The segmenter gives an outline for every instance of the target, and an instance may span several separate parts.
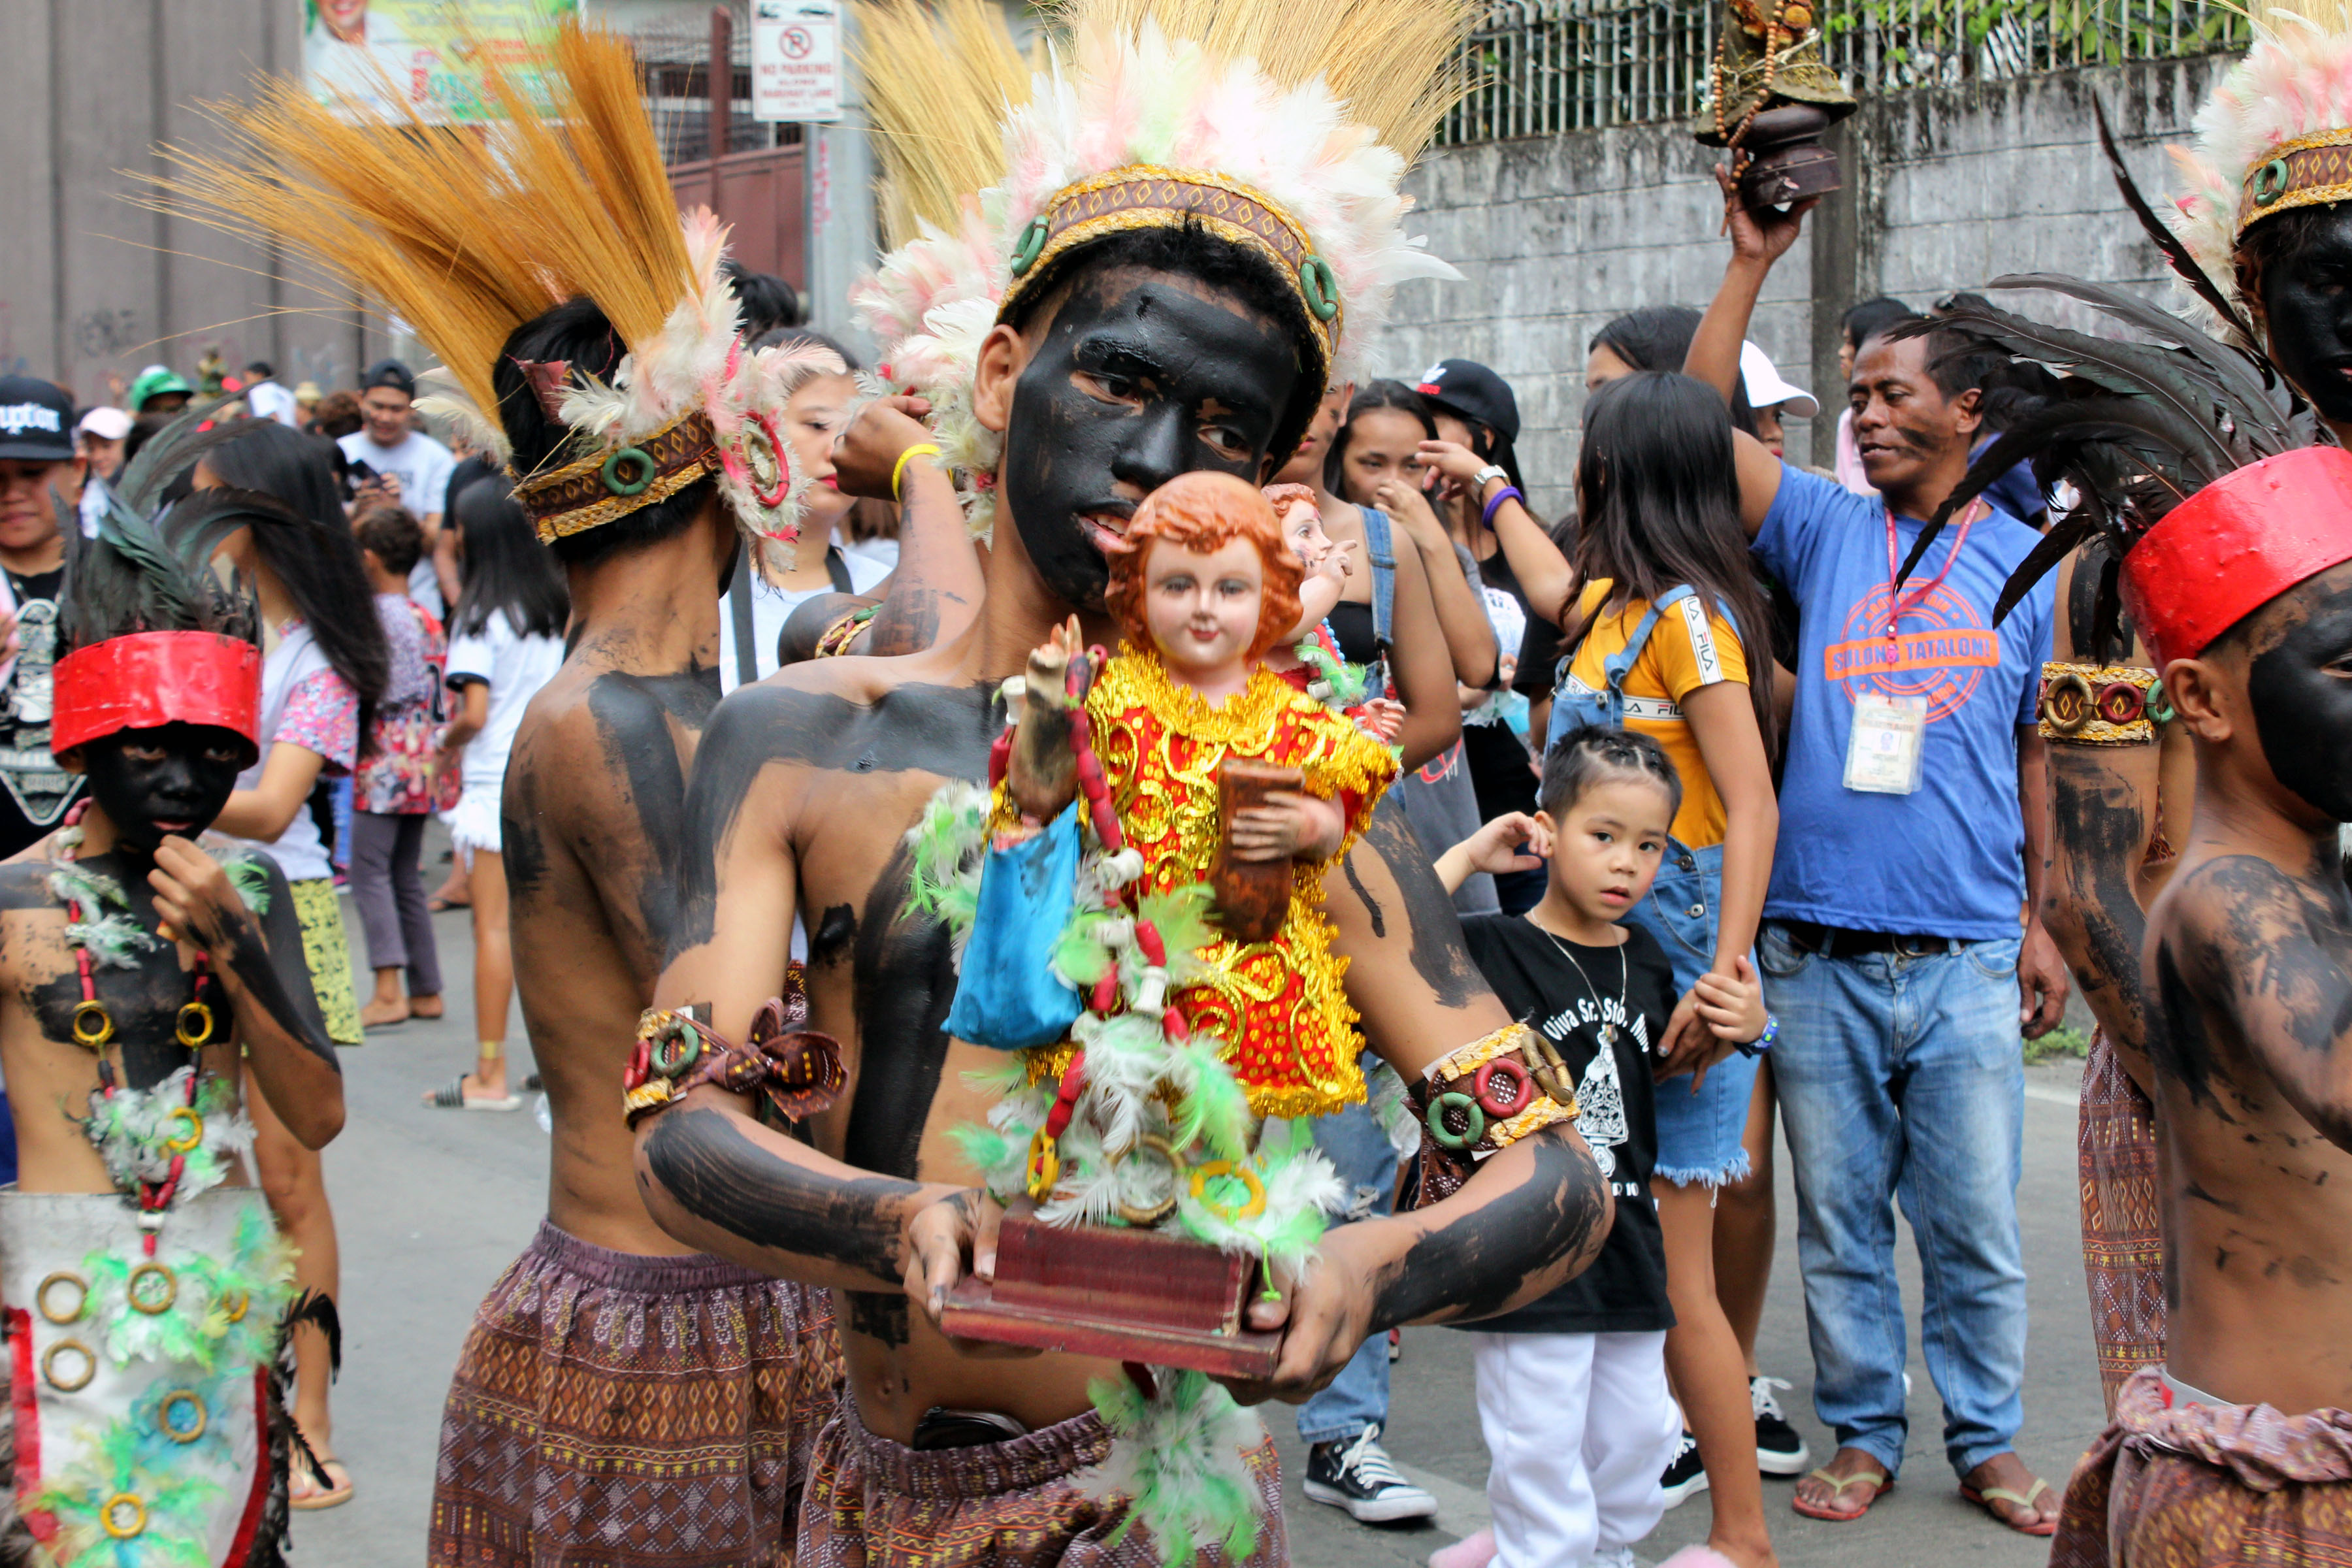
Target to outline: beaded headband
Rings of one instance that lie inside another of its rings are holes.
[[[517,479],[514,493],[543,544],[595,527],[660,502],[706,475],[720,472],[721,464],[708,416],[698,408],[634,444],[599,452],[541,476]]]
[[[1011,318],[1036,281],[1050,275],[1053,262],[1066,252],[1114,234],[1196,223],[1218,237],[1249,250],[1266,260],[1297,297],[1318,350],[1318,384],[1332,374],[1343,324],[1343,298],[1330,264],[1317,253],[1306,229],[1270,198],[1241,182],[1211,173],[1131,164],[1073,183],[1057,192],[1021,232],[1010,255],[1011,279],[997,314],[999,321]]]
[[[2272,150],[2272,155],[2254,163],[2243,175],[2235,228],[2239,236],[2259,220],[2293,208],[2352,199],[2352,126],[2320,132],[2283,143]]]

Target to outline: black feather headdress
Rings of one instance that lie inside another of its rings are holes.
[[[1950,517],[2021,462],[2029,462],[2045,494],[2063,482],[2074,497],[2005,585],[1993,613],[1997,625],[2038,581],[2079,547],[2103,539],[2109,546],[2095,623],[2113,637],[2122,624],[2112,563],[2178,503],[2229,472],[2322,438],[2297,399],[2263,357],[2211,339],[2192,323],[2108,287],[2058,274],[2026,274],[1997,279],[1993,290],[2049,290],[2085,303],[2123,331],[2105,336],[2047,324],[1964,294],[1941,300],[1928,318],[1894,329],[1893,337],[1933,337],[2040,366],[2053,374],[2042,395],[2010,410],[2007,427],[1984,449],[1921,533],[1901,572],[1906,577]]]
[[[85,538],[75,518],[60,510],[59,528],[66,543],[65,580],[59,601],[60,655],[124,635],[150,631],[205,631],[258,644],[259,618],[251,588],[236,576],[225,581],[211,565],[214,552],[238,528],[301,528],[307,521],[271,497],[229,489],[198,489],[167,504],[163,498],[208,451],[241,433],[234,420],[205,430],[203,424],[223,400],[191,407],[153,437],[107,492],[93,537]]]

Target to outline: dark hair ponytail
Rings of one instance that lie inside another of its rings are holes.
[[[1677,585],[1692,585],[1710,614],[1726,610],[1743,646],[1752,704],[1768,758],[1777,748],[1771,700],[1770,620],[1750,567],[1739,510],[1730,421],[1723,400],[1710,386],[1679,374],[1639,373],[1601,386],[1586,405],[1577,483],[1581,531],[1575,556],[1578,581],[1612,580],[1611,598],[1656,601]],[[1576,648],[1605,607],[1605,601],[1569,630],[1562,646]],[[1563,625],[1573,605],[1560,607]]]
[[[1538,793],[1540,808],[1557,819],[1577,804],[1590,789],[1610,777],[1630,774],[1649,779],[1666,791],[1669,798],[1669,820],[1678,813],[1685,790],[1678,771],[1655,738],[1638,731],[1586,724],[1566,733],[1547,751]]]
[[[502,612],[516,637],[562,637],[570,613],[567,580],[551,553],[539,543],[530,523],[504,476],[491,475],[467,485],[455,501],[456,519],[460,531],[463,586],[449,627],[451,637],[479,635],[493,613]]]

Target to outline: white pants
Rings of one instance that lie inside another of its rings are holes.
[[[1478,1413],[1491,1463],[1487,1491],[1497,1550],[1493,1568],[1580,1568],[1598,1553],[1629,1547],[1653,1531],[1665,1510],[1660,1478],[1675,1455],[1682,1424],[1668,1390],[1663,1357],[1664,1331],[1592,1334],[1505,1334],[1472,1332]]]

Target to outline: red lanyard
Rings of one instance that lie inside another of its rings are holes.
[[[1943,584],[1964,547],[1973,522],[1989,510],[1980,497],[1971,501],[1962,515],[1958,531],[1951,544],[1945,563],[1934,578],[1906,591],[1898,591],[1897,577],[1900,570],[1895,515],[1890,506],[1885,512],[1885,532],[1889,574],[1889,604],[1885,635],[1891,645],[1897,640],[1899,617],[1907,611],[1917,607]]]

